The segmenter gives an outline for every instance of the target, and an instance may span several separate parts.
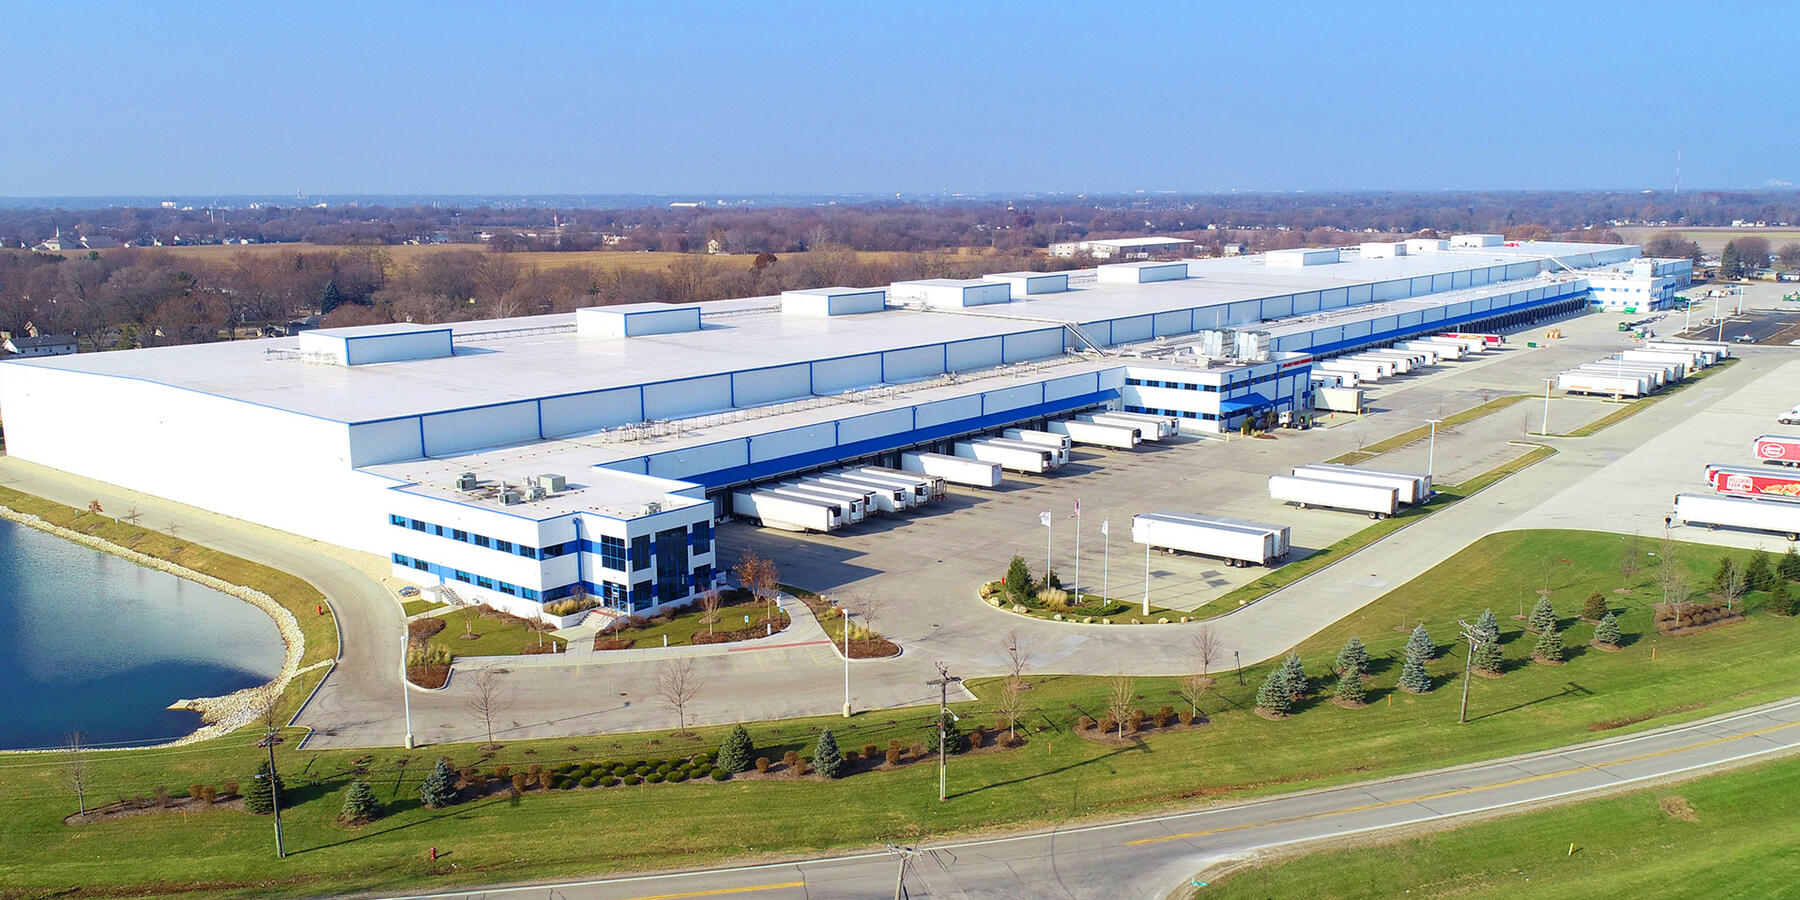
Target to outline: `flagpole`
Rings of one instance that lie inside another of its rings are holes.
[[[1104,520],[1100,530],[1103,538],[1103,576],[1102,595],[1103,599],[1109,597],[1109,552],[1110,548],[1109,529],[1109,521]]]
[[[1150,594],[1150,545],[1146,541],[1145,550],[1145,573],[1144,590],[1142,603],[1143,607],[1143,615],[1148,617],[1150,606],[1149,598]]]

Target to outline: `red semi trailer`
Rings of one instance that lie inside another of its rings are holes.
[[[1762,435],[1755,440],[1754,452],[1757,459],[1769,462],[1775,462],[1787,465],[1800,465],[1800,436]]]
[[[1800,498],[1800,473],[1789,474],[1763,467],[1737,467],[1715,464],[1706,466],[1706,478],[1715,491],[1722,493],[1778,496]]]

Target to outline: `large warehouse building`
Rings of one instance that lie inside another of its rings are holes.
[[[1299,250],[1236,258],[1108,265],[1086,270],[812,290],[695,306],[639,304],[516,319],[317,330],[298,337],[76,355],[0,363],[0,402],[9,454],[27,460],[385,557],[407,578],[524,615],[548,615],[545,605],[582,593],[614,609],[643,611],[686,600],[718,579],[712,527],[728,510],[727,489],[859,459],[893,467],[906,449],[946,450],[953,440],[1098,407],[1160,413],[1199,433],[1234,428],[1247,417],[1310,408],[1310,360],[1439,330],[1495,330],[1577,310],[1588,304],[1589,284],[1580,272],[1637,258],[1636,246],[1547,243],[1508,244],[1480,235],[1337,250]]]

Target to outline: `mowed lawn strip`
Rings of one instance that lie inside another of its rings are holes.
[[[1121,748],[1095,743],[1069,730],[1077,715],[1103,716],[1108,678],[1039,676],[1027,696],[1029,743],[1017,750],[952,758],[949,803],[936,801],[936,767],[927,762],[832,783],[775,780],[540,792],[429,811],[418,808],[418,783],[438,755],[473,766],[483,755],[470,745],[355,751],[279,751],[294,806],[284,815],[289,860],[271,859],[271,821],[230,810],[149,816],[78,827],[61,824],[75,805],[55,757],[0,755],[0,881],[18,898],[68,890],[233,896],[323,894],[362,890],[424,890],[505,880],[564,877],[924,840],[1002,826],[1050,826],[1092,816],[1134,813],[1258,796],[1485,759],[1666,725],[1786,696],[1800,683],[1800,621],[1754,613],[1745,623],[1672,639],[1649,634],[1654,557],[1628,580],[1618,571],[1627,538],[1593,532],[1541,531],[1491,535],[1300,646],[1306,668],[1317,680],[1347,636],[1360,635],[1375,662],[1370,708],[1350,711],[1318,700],[1303,701],[1292,718],[1272,723],[1248,712],[1267,667],[1214,671],[1219,680],[1200,707],[1213,723]],[[1498,680],[1477,679],[1471,692],[1471,723],[1456,725],[1460,649],[1453,647],[1429,666],[1438,688],[1423,697],[1392,692],[1406,629],[1421,621],[1448,645],[1456,622],[1491,606],[1499,614],[1515,670]],[[242,734],[195,748],[93,756],[90,801],[149,795],[156,787],[246,780],[262,753]],[[911,709],[751,724],[758,754],[777,760],[788,750],[811,754],[819,727],[833,728],[843,748],[924,743],[929,710]],[[482,766],[670,757],[716,747],[728,729],[712,726],[691,741],[663,733],[509,742]],[[1547,586],[1563,618],[1572,660],[1562,668],[1526,664],[1532,640],[1511,617]],[[1617,654],[1586,649],[1592,628],[1571,618],[1591,590],[1605,591],[1629,639]],[[349,830],[335,823],[351,778],[366,778],[390,813],[371,825]],[[970,684],[981,699],[955,705],[966,726],[994,724],[997,680]],[[1139,707],[1180,706],[1175,678],[1138,678],[1134,683]],[[1679,558],[1703,584],[1718,562],[1719,548],[1683,544]],[[633,837],[596,843],[569,837],[592,832]],[[1599,733],[1590,725],[1642,716],[1641,720]],[[425,857],[432,845],[451,855],[434,867]]]
[[[528,646],[564,646],[566,641],[539,630],[531,628],[519,621],[481,615],[479,607],[469,607],[447,613],[440,617],[446,622],[445,628],[429,638],[429,645],[447,650],[453,658],[480,656],[502,656],[523,654]]]
[[[1788,758],[1724,774],[1520,815],[1425,836],[1274,860],[1251,868],[1199,876],[1210,885],[1192,895],[1207,900],[1280,897],[1385,898],[1404,896],[1475,898],[1555,897],[1561,900],[1668,897],[1789,897],[1800,880],[1800,859],[1789,824],[1800,818],[1800,759]]]

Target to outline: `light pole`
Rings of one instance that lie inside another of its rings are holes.
[[[1436,425],[1442,420],[1436,419],[1428,420],[1430,427],[1430,435],[1428,445],[1428,462],[1427,473],[1429,479],[1434,475],[1435,435]]]
[[[406,664],[408,651],[410,646],[408,634],[403,620],[401,682],[405,715],[405,732],[404,747],[409,750],[414,748],[414,738],[410,716],[410,690]]]
[[[1143,596],[1142,601],[1143,615],[1148,617],[1150,608],[1150,546],[1148,542],[1145,545],[1145,575]]]
[[[1545,399],[1542,424],[1540,434],[1546,437],[1549,435],[1548,428],[1548,417],[1551,395],[1551,388],[1555,378],[1546,378],[1546,386]]]
[[[1109,521],[1104,519],[1100,530],[1103,540],[1103,579],[1102,594],[1103,598],[1110,597],[1109,588],[1109,551],[1110,547],[1109,530]]]
[[[1074,524],[1075,534],[1074,590],[1075,604],[1080,605],[1080,562],[1080,539],[1081,527],[1079,498],[1075,502]]]
[[[852,714],[850,684],[850,611],[840,604],[839,608],[843,624],[844,690],[843,717],[850,718]]]

